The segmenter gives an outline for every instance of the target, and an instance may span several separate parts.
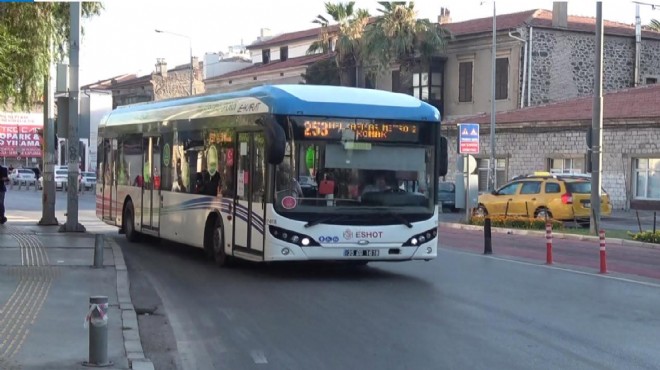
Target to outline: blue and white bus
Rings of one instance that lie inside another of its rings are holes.
[[[331,86],[295,85],[271,85],[238,92],[197,96],[119,107],[108,114],[100,123],[96,193],[98,218],[117,227],[132,241],[145,234],[201,248],[221,266],[236,258],[255,261],[330,260],[365,264],[370,261],[430,260],[436,257],[438,214],[436,183],[447,171],[446,141],[440,134],[440,115],[437,109],[409,95],[376,90]]]

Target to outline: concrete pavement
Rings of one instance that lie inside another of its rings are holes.
[[[89,297],[97,295],[107,296],[109,300],[108,321],[108,357],[113,364],[110,369],[153,369],[151,362],[144,358],[139,333],[137,317],[131,302],[128,275],[121,250],[111,238],[105,237],[104,259],[103,268],[93,268],[95,235],[90,233],[60,233],[57,226],[35,226],[39,218],[28,220],[27,216],[13,216],[10,207],[7,216],[9,221],[0,228],[0,369],[85,369],[83,362],[89,360],[89,332],[83,326],[88,309]]]

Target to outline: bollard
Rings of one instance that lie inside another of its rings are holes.
[[[89,325],[89,361],[83,363],[84,366],[100,367],[111,366],[112,362],[108,361],[107,347],[108,325],[107,326],[108,318],[107,314],[108,308],[108,296],[91,296],[89,299],[90,307],[85,320],[85,326]]]
[[[104,257],[103,258],[104,250],[104,242],[103,235],[97,234],[95,237],[94,260],[94,267],[97,268],[103,267],[103,263]]]
[[[606,253],[605,240],[605,233],[604,229],[599,231],[600,249],[600,273],[604,274],[607,273]]]
[[[546,264],[550,265],[553,263],[552,248],[552,223],[547,221],[546,226]]]
[[[492,254],[492,248],[491,227],[491,219],[487,216],[484,221],[484,254],[488,255]]]

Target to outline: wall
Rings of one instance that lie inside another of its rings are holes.
[[[305,80],[300,76],[306,71],[306,66],[300,66],[302,67],[287,70],[285,71],[276,71],[269,73],[258,75],[255,80],[253,75],[243,76],[239,76],[220,80],[209,83],[206,87],[208,93],[216,93],[243,90],[256,86],[268,84],[299,84]]]
[[[547,159],[552,158],[582,158],[586,152],[585,134],[587,127],[586,122],[583,127],[561,128],[556,129],[530,128],[516,130],[498,129],[496,139],[496,158],[507,158],[507,178],[539,171],[547,171]],[[632,169],[632,159],[639,157],[660,157],[660,122],[655,122],[653,128],[648,124],[638,127],[629,127],[623,124],[616,126],[606,125],[603,131],[603,186],[610,196],[614,207],[618,209],[626,208],[631,181]],[[456,168],[456,131],[451,127],[447,136],[449,140],[449,171],[446,180],[453,181]],[[480,155],[476,155],[477,158],[490,158],[490,143],[488,125],[482,125],[480,137]]]
[[[246,68],[253,64],[249,61],[238,61],[236,60],[228,61],[220,59],[218,54],[212,53],[214,54],[206,54],[204,60],[204,65],[203,78],[207,79],[218,76],[238,70]]]
[[[481,112],[490,112],[491,108],[492,51],[491,44],[492,40],[489,36],[472,39],[458,39],[449,45],[445,54],[447,58],[445,68],[444,105],[445,115],[449,120],[453,117],[469,115]],[[523,43],[511,38],[507,35],[498,35],[497,42],[497,57],[509,57],[509,75],[508,98],[496,101],[496,111],[512,110],[519,107],[520,91],[520,79],[522,60]],[[463,61],[473,61],[472,102],[459,102],[459,64]]]
[[[533,36],[531,102],[535,105],[593,94],[595,59],[595,38],[593,34],[533,28]],[[604,74],[603,88],[604,92],[634,87],[634,74],[635,46],[634,37],[624,37],[605,35],[604,42]],[[642,39],[641,75],[660,75],[660,40]]]

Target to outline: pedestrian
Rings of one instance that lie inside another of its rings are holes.
[[[0,224],[5,224],[7,220],[5,216],[5,208],[4,204],[5,196],[7,188],[6,187],[6,183],[9,181],[8,176],[8,171],[6,167],[0,165]]]

